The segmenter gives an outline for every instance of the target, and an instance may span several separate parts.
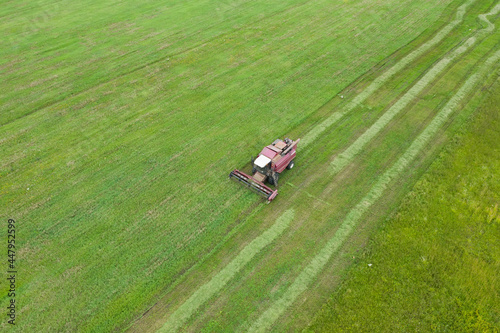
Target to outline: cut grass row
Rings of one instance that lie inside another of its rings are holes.
[[[320,124],[316,126],[303,138],[301,146],[305,147],[311,143],[325,130],[330,127],[341,118],[353,109],[362,103],[372,94],[383,86],[393,76],[399,72],[430,49],[440,43],[458,24],[462,23],[467,7],[474,3],[476,0],[469,0],[458,8],[455,19],[444,27],[429,41],[421,45],[417,49],[406,56],[374,80],[368,87],[364,88],[362,92],[357,94],[352,101],[347,104],[341,112],[335,112]]]
[[[286,211],[283,215],[279,217],[272,227],[267,230],[261,235],[256,238],[250,243],[225,267],[206,284],[199,289],[184,303],[176,311],[159,331],[168,332],[172,332],[178,330],[198,309],[201,306],[223,288],[227,282],[245,266],[256,254],[273,241],[288,227],[294,216],[294,211],[291,209]]]
[[[500,329],[498,302],[500,249],[497,240],[500,218],[498,211],[500,184],[496,176],[500,170],[498,144],[500,137],[497,129],[500,123],[498,112],[500,85],[498,75],[494,73],[492,85],[475,96],[481,103],[471,103],[468,109],[476,108],[471,123],[463,128],[404,200],[396,215],[387,220],[376,233],[338,290],[318,315],[308,330],[312,332],[352,330],[361,332],[376,331],[411,331],[415,330],[464,332],[473,331],[496,331]]]
[[[313,265],[313,261],[311,265],[311,269],[305,268],[301,274],[290,288],[288,292],[275,302],[273,306],[265,312],[263,316],[258,320],[256,324],[262,324],[262,326],[253,326],[251,328],[267,330],[269,329],[268,323],[276,319],[286,306],[291,304],[292,301],[302,292],[306,290],[304,286],[314,278],[314,270],[312,267],[316,267],[316,271],[322,265]],[[458,107],[457,100],[464,99],[465,95],[461,90],[459,94],[446,105],[443,111],[448,114],[453,111]],[[469,80],[464,87],[465,90],[470,89],[473,84],[477,82],[478,77],[476,76]],[[433,122],[427,129],[437,130],[440,127]],[[367,209],[364,202],[357,210],[355,209],[350,213],[355,212],[359,213],[360,208]],[[442,117],[440,118],[436,118],[437,124],[442,123],[447,117]],[[411,146],[409,152],[414,156],[419,151],[415,151]],[[420,145],[425,144],[425,140],[419,140],[415,142]],[[498,57],[493,60],[489,61],[489,65],[498,61]],[[425,131],[423,134],[427,140],[431,138]],[[408,163],[404,156],[401,163]],[[326,255],[318,257],[324,259]],[[393,177],[388,177],[387,181]],[[335,236],[332,240],[336,240]],[[377,185],[376,184],[374,188],[375,190]],[[271,316],[266,316],[268,314]]]
[[[356,168],[365,168],[370,169],[372,174],[381,174],[385,169],[380,167],[379,163],[377,167],[377,161],[386,160],[391,160],[388,158],[391,154],[398,156],[394,149],[395,146],[399,147],[398,149],[406,147],[408,141],[401,134],[397,135],[397,126],[392,125],[380,135],[387,142],[378,139],[366,149],[370,153],[365,153],[360,158],[363,162],[354,164]],[[493,46],[493,53],[498,42],[498,38],[490,38],[477,49],[473,51],[471,55],[465,58],[454,66],[450,72],[437,83],[444,82],[441,93],[438,90],[438,98],[448,98],[458,82],[465,80],[466,77],[472,73],[475,68],[471,66],[477,60],[477,66],[486,61],[487,55],[482,57],[478,54],[491,54],[490,49]],[[395,183],[396,186],[409,186],[411,177],[417,176],[422,167],[425,169],[426,159],[431,158],[438,148],[449,134],[454,131],[447,127],[451,124],[455,125],[462,123],[466,118],[467,111],[461,113],[453,114],[451,118],[440,131],[439,135],[433,140],[433,145],[426,147],[426,153],[418,158],[413,168],[405,173],[405,178],[409,183],[404,185],[405,181],[400,180]],[[421,106],[409,111],[415,115],[424,116],[423,111],[427,108],[432,111],[433,107],[437,110],[443,106],[436,103],[435,94],[437,86],[433,85],[432,89],[427,97],[418,99],[418,105]],[[337,277],[342,274],[342,267],[337,266],[336,269],[328,271],[331,275],[325,272],[324,284],[331,283],[331,276]],[[302,307],[290,309],[290,313],[298,313],[300,308],[303,311],[313,304],[316,299],[307,301]],[[351,262],[345,250],[344,253],[340,253],[338,258],[333,262]],[[411,122],[409,117],[405,114],[406,120],[407,132],[416,126]],[[370,212],[370,215],[375,214],[386,207],[387,201]],[[386,195],[393,198],[391,199],[397,203],[398,197],[396,191],[392,190],[393,193],[387,193]],[[345,191],[341,187],[337,186],[337,191],[333,192],[334,195],[344,195]],[[316,287],[316,290],[312,290],[308,294],[307,299],[315,292],[321,294],[322,290]],[[428,120],[421,122],[417,121],[419,125],[418,127],[423,128]],[[307,323],[308,315],[301,317],[302,323]],[[373,222],[377,220],[371,216],[365,218]],[[284,328],[283,319],[281,317],[279,327]],[[465,79],[457,75],[457,73],[464,73]],[[342,178],[347,177],[353,172],[341,175]],[[387,141],[391,136],[394,142]],[[348,248],[355,249],[355,247],[348,245]],[[483,49],[480,53],[476,51]],[[350,241],[354,238],[358,236],[353,236]],[[402,189],[400,193],[405,193]],[[461,106],[456,109],[460,110]],[[432,101],[432,105],[428,102]],[[418,119],[413,117],[414,120]],[[400,133],[402,133],[400,127]],[[346,186],[341,184],[340,186]],[[447,86],[448,90],[445,89]],[[456,120],[455,122],[451,120]]]
[[[331,163],[331,173],[336,174],[349,164],[357,154],[361,152],[365,145],[371,141],[395,116],[416,99],[416,97],[446,69],[446,67],[453,63],[455,59],[464,53],[476,43],[478,36],[472,36],[463,43],[463,45],[452,51],[451,54],[443,58],[437,63],[402,96],[396,101],[392,107],[381,116],[368,130],[358,137],[356,141],[334,159]],[[481,15],[480,17],[487,23],[487,27],[476,32],[476,35],[479,36],[492,32],[495,26]],[[500,5],[497,5],[487,14],[488,16],[497,14],[500,9]],[[461,7],[459,14],[463,13]],[[405,58],[402,62],[406,63]],[[437,34],[439,36],[441,32]]]
[[[389,184],[396,178],[400,177],[402,173],[413,161],[421,151],[430,141],[452,112],[456,111],[464,99],[477,84],[479,80],[484,78],[486,72],[491,70],[492,66],[500,60],[500,51],[498,51],[487,60],[479,72],[470,77],[418,137],[414,140],[412,144],[405,152],[377,181],[370,191],[349,213],[342,222],[335,234],[294,281],[285,294],[270,307],[251,327],[249,331],[263,332],[267,331],[292,303],[304,292],[330,259],[334,253],[338,251],[341,246],[351,234],[359,221],[379,199],[387,189]]]

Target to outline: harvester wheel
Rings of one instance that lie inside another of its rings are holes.
[[[273,185],[277,185],[278,181],[279,175],[278,173],[274,173],[274,174],[268,177],[268,180],[269,184]]]
[[[256,172],[257,171],[256,168],[252,168],[252,174],[253,176]]]
[[[288,165],[286,168],[289,170],[293,168],[294,166],[294,161],[292,160]]]

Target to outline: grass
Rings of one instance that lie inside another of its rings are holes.
[[[287,228],[293,218],[294,213],[293,210],[289,210],[279,217],[275,224],[269,229],[250,243],[222,270],[206,284],[195,292],[169,319],[162,328],[161,331],[168,332],[174,331],[184,324],[196,311],[202,304],[212,297],[223,288],[226,283],[239,271],[260,251],[267,246]]]
[[[377,171],[372,169],[366,172],[364,177],[359,175],[350,178],[359,181],[367,180],[363,186],[342,182],[346,189],[328,196],[328,201],[336,200],[333,216],[331,206],[325,207],[318,206],[314,200],[304,198],[317,197],[313,194],[321,194],[324,183],[311,185],[308,181],[302,182],[300,187],[309,189],[307,195],[297,195],[297,200],[289,199],[298,210],[308,210],[312,204],[318,211],[314,213],[301,213],[292,227],[269,251],[265,251],[238,276],[230,284],[222,295],[213,300],[211,305],[201,310],[203,314],[199,315],[190,325],[184,327],[192,330],[215,329],[245,330],[256,318],[250,314],[263,312],[271,300],[278,300],[287,288],[304,267],[304,259],[314,255],[314,251],[322,246],[321,242],[331,235],[332,229],[331,224],[335,225],[336,216],[342,217],[342,209],[339,213],[339,202],[346,206],[359,200],[359,192],[370,187],[370,180]],[[238,254],[238,242],[255,237],[255,223],[249,227],[239,231],[245,236],[239,236],[237,240],[229,242],[227,247],[235,250],[216,254],[207,265],[202,264],[198,269],[206,274],[194,274],[179,286],[180,294],[174,291],[166,295],[165,300],[176,300],[182,303],[186,289],[195,286],[205,279],[206,275],[221,269],[223,265],[215,268],[211,265],[222,258]],[[455,81],[457,72],[467,76],[467,71],[474,67],[469,58],[464,62],[470,65],[461,64],[448,71],[445,76],[440,78],[439,82]],[[279,328],[289,327],[287,321],[297,313],[307,313],[303,306],[289,311],[280,319]],[[158,312],[147,312],[151,318],[168,317],[169,308],[158,306]],[[429,105],[414,107],[418,110],[406,115],[406,119],[410,120],[421,112],[437,111],[433,108],[429,109]],[[495,44],[494,39],[482,42],[479,48],[487,53],[490,47]],[[439,106],[441,101],[451,97],[450,94],[430,99]],[[425,169],[425,164],[421,161],[433,156],[427,152],[419,160],[419,167]],[[401,138],[399,142],[393,142],[387,149],[394,151],[394,145],[405,147]],[[338,143],[326,137],[324,141],[331,147]],[[374,159],[366,159],[374,162],[384,160],[383,153]],[[290,176],[292,180],[296,177],[315,178],[310,176],[294,174]],[[476,8],[479,14],[481,10],[488,11],[488,4],[484,4],[485,8]],[[386,206],[377,204],[379,212],[384,211]],[[331,132],[336,138],[349,136]],[[404,189],[394,190],[392,194],[403,193]],[[305,161],[310,156],[307,151],[303,154]],[[406,178],[405,186],[411,183],[410,178]],[[309,298],[317,291],[307,293]],[[331,179],[326,178],[323,182],[330,183]],[[272,291],[262,294],[262,290]],[[259,223],[266,223],[261,218]],[[433,83],[433,87],[441,85]],[[344,129],[340,125],[337,129]],[[364,170],[362,166],[357,168]],[[320,165],[317,169],[322,170]]]
[[[470,123],[462,129],[407,196],[395,215],[386,221],[372,238],[369,245],[346,277],[345,282],[318,315],[308,331],[429,331],[477,332],[496,331],[500,329],[498,302],[500,249],[496,240],[499,230],[500,217],[498,211],[500,183],[495,176],[500,171],[497,143],[500,138],[497,130],[500,120],[497,110],[499,100],[500,82],[496,76],[491,86],[480,95],[481,102]]]
[[[467,7],[474,3],[476,0],[471,0],[459,7],[457,11],[456,18],[439,31],[431,40],[421,45],[417,49],[406,56],[396,64],[374,80],[364,91],[360,93],[347,105],[343,111],[334,113],[322,122],[320,126],[317,126],[307,134],[302,143],[302,146],[306,146],[315,140],[320,133],[332,125],[342,117],[357,106],[364,102],[368,97],[383,86],[389,79],[407,66],[413,61],[442,41],[458,24],[462,23]]]
[[[263,332],[267,331],[270,327],[278,318],[295,300],[300,294],[304,292],[314,279],[317,274],[321,271],[332,256],[341,246],[352,232],[362,217],[378,200],[382,196],[393,179],[398,177],[413,161],[447,119],[447,118],[456,108],[479,79],[483,78],[486,71],[490,69],[492,64],[496,63],[500,58],[500,50],[487,60],[480,74],[471,76],[457,92],[454,96],[435,117],[432,121],[405,152],[377,181],[370,191],[349,213],[333,237],[328,242],[324,248],[316,255],[310,263],[297,278],[290,287],[286,294],[262,315],[254,325],[255,330]]]
[[[268,207],[257,196],[225,180],[232,167],[248,167],[249,157],[278,136],[304,137],[352,99],[382,73],[429,40],[456,18],[456,10],[465,1],[354,1],[334,3],[327,1],[295,1],[277,4],[263,1],[229,1],[224,3],[199,0],[186,5],[172,1],[165,3],[58,2],[10,3],[2,8],[0,30],[8,36],[12,47],[1,49],[2,80],[0,143],[1,164],[1,216],[16,219],[20,225],[18,263],[24,275],[19,280],[19,331],[150,331],[161,328],[178,308],[188,312],[181,330],[245,330],[282,295],[322,247],[332,238],[344,217],[374,185],[379,174],[398,159],[419,132],[407,124],[417,123],[422,131],[456,90],[456,81],[466,80],[497,47],[498,39],[493,33],[484,35],[419,94],[420,103],[406,107],[338,176],[329,175],[328,167],[337,154],[347,148],[438,61],[483,26],[476,16],[491,10],[493,1],[483,1],[467,9],[463,20],[429,51],[419,55],[346,116],[325,127],[300,153],[294,171],[283,174],[279,197]],[[453,113],[445,128],[439,130],[432,148],[418,156],[419,166],[403,181],[393,183],[386,200],[370,210],[370,225],[387,216],[430,163],[449,136],[466,119],[467,111]],[[301,327],[336,285],[322,283],[337,255],[305,293],[308,301],[297,300],[281,319],[277,330]],[[296,214],[272,239],[263,236],[290,207]],[[212,282],[217,286],[212,294],[196,292]],[[192,307],[187,302],[193,294],[203,299]],[[237,258],[250,250],[251,254],[241,263]],[[347,243],[355,243],[359,237],[356,233]],[[231,278],[219,279],[226,271]]]

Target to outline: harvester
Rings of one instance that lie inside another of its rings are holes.
[[[277,139],[271,144],[263,148],[255,160],[252,157],[252,177],[236,169],[229,174],[229,178],[236,180],[263,196],[270,202],[278,195],[278,182],[279,174],[286,169],[292,169],[294,166],[294,159],[296,155],[296,147],[300,140],[294,141],[286,137],[284,140]],[[266,180],[269,184],[277,186],[275,190],[264,184]]]

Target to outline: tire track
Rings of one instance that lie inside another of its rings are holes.
[[[271,227],[264,232],[243,248],[238,255],[208,282],[196,290],[189,299],[184,302],[167,320],[163,327],[156,332],[174,332],[178,330],[197,310],[201,306],[224,287],[230,279],[231,279],[258,253],[280,235],[289,225],[293,219],[294,215],[294,209],[289,209],[282,214]]]
[[[296,299],[300,294],[304,292],[333,255],[350,235],[360,219],[383,194],[392,180],[399,176],[402,172],[415,158],[430,141],[452,112],[456,110],[461,102],[478,82],[500,59],[500,50],[493,54],[476,73],[469,77],[457,92],[439,112],[432,121],[415,140],[412,144],[390,169],[383,174],[369,192],[347,215],[335,234],[305,268],[280,299],[274,302],[272,306],[266,310],[250,328],[249,332],[267,332],[273,324]]]
[[[328,118],[308,132],[301,141],[301,147],[305,148],[311,143],[324,131],[331,126],[348,113],[367,99],[372,94],[388,81],[389,79],[431,48],[443,40],[456,26],[462,22],[467,8],[477,0],[469,0],[457,9],[456,18],[441,30],[429,41],[423,44],[417,49],[402,59],[392,67],[378,77],[363,91],[359,94],[349,103],[345,106],[343,111],[337,112],[328,117]]]
[[[453,60],[467,51],[473,46],[481,35],[491,33],[494,29],[494,25],[487,20],[486,16],[497,14],[500,10],[500,4],[497,4],[489,13],[480,15],[479,18],[487,23],[487,27],[476,32],[475,36],[469,38],[459,47],[452,51],[450,55],[442,59],[435,65],[407,92],[386,112],[350,146],[336,157],[330,164],[330,173],[334,175],[338,173],[351,162],[356,155],[362,150],[364,146],[374,138],[392,119],[422,92],[424,88],[434,81],[436,78]]]

